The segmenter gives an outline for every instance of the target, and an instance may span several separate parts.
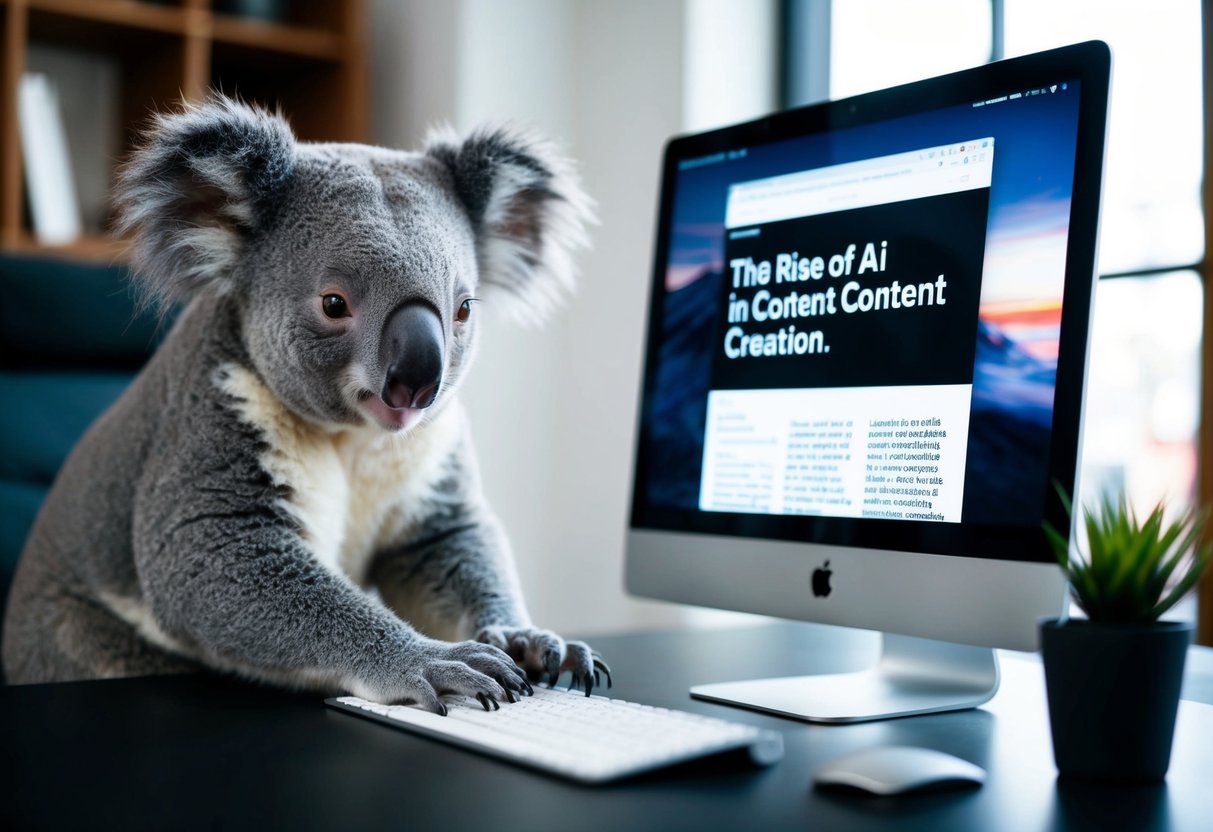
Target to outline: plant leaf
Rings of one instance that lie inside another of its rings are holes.
[[[1189,592],[1213,556],[1213,543],[1203,542],[1208,513],[1190,510],[1174,521],[1167,521],[1165,504],[1160,502],[1140,518],[1130,505],[1126,495],[1103,494],[1096,506],[1083,508],[1081,521],[1085,536],[1085,552],[1046,521],[1043,525],[1046,540],[1069,582],[1071,595],[1093,621],[1128,622],[1153,621]],[[1068,513],[1073,512],[1073,503],[1057,481],[1053,485]]]
[[[1069,541],[1058,532],[1047,520],[1042,526],[1047,539],[1062,570],[1069,576],[1071,572]]]

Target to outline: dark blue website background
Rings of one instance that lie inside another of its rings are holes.
[[[715,325],[721,291],[725,210],[729,184],[947,144],[990,137],[996,139],[986,238],[1021,238],[1029,245],[1036,235],[1067,228],[1072,197],[1079,86],[1071,81],[1066,90],[974,108],[967,105],[745,149],[745,156],[679,171],[675,187],[668,267],[678,278],[664,297],[658,360],[642,426],[648,450],[646,471],[639,472],[648,504],[655,507],[697,510],[707,398],[716,340]],[[963,521],[1037,527],[1045,495],[1056,362],[1031,356],[986,321],[979,321]],[[1056,299],[1060,301],[1061,281],[1058,277]]]

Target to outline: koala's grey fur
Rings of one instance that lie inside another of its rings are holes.
[[[441,133],[419,154],[363,146],[298,143],[282,118],[218,97],[183,113],[161,117],[121,177],[117,196],[123,228],[134,236],[134,267],[149,303],[189,302],[164,344],[119,401],[93,425],[66,462],[29,536],[9,599],[2,659],[10,683],[46,682],[210,668],[295,687],[344,690],[377,701],[413,700],[441,713],[441,692],[508,698],[527,688],[519,664],[534,678],[567,670],[588,693],[601,663],[588,647],[531,626],[506,541],[481,495],[466,425],[454,393],[475,349],[478,316],[459,321],[460,302],[487,285],[501,286],[519,309],[534,314],[558,295],[568,277],[568,253],[583,243],[589,207],[569,167],[542,142],[510,130],[481,131],[463,140]],[[401,306],[428,310],[444,364],[434,403],[394,411],[377,396],[397,345],[384,335]],[[331,321],[321,297],[336,291],[346,298],[351,317]]]

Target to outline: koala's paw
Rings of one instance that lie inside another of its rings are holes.
[[[499,648],[509,654],[533,681],[547,681],[554,686],[562,672],[570,672],[572,676],[571,687],[580,688],[589,696],[594,686],[601,686],[604,675],[607,687],[611,687],[611,671],[601,656],[582,641],[566,641],[551,631],[534,628],[519,628],[500,626],[482,628],[476,635],[476,640]]]
[[[447,710],[439,696],[443,694],[465,695],[477,699],[486,711],[499,709],[499,701],[516,702],[521,696],[534,694],[524,672],[502,651],[490,645],[473,641],[451,643],[433,640],[427,642],[410,652],[403,673],[387,690],[363,697],[381,701],[413,701],[431,712],[446,715]]]

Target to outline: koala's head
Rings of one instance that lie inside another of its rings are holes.
[[[446,132],[433,135],[422,153],[408,153],[359,145],[301,143],[282,118],[221,97],[178,114],[161,116],[121,176],[117,197],[121,230],[133,233],[134,268],[150,300],[169,304],[202,292],[227,293],[238,311],[244,346],[262,379],[285,405],[311,421],[330,426],[372,424],[389,431],[406,429],[436,412],[458,383],[474,351],[477,329],[476,301],[494,293],[525,318],[538,318],[562,293],[570,278],[569,252],[583,244],[589,205],[567,163],[540,140],[506,129],[479,131],[462,140]]]

